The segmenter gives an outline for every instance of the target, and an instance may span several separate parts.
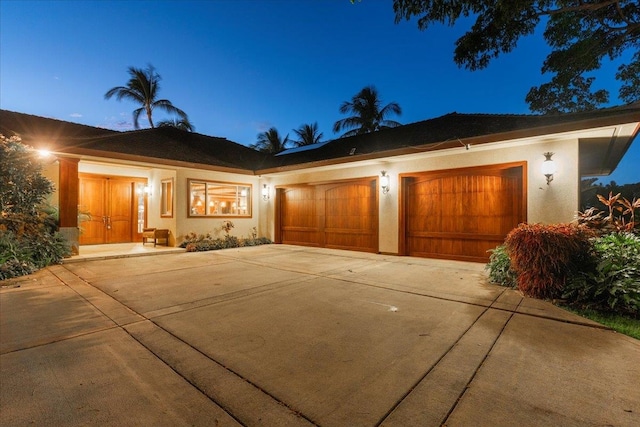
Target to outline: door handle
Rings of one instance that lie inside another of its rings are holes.
[[[107,218],[107,230],[110,230],[111,228],[111,217],[109,216],[105,217]]]
[[[107,224],[107,218],[106,216],[102,216],[103,227],[104,225],[106,228]]]

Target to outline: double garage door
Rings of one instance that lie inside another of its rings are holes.
[[[277,195],[278,211],[278,218],[276,242],[288,244],[312,246],[372,252],[378,252],[378,218],[377,183],[376,179],[366,179],[364,180],[315,185],[303,185],[278,189]]]
[[[501,244],[509,232],[526,219],[526,210],[523,174],[524,165],[516,166],[474,168],[421,174],[403,177],[403,199],[401,216],[404,220],[401,225],[400,244],[404,255],[483,262],[487,262],[489,255],[487,251]]]
[[[508,232],[526,219],[524,165],[500,165],[495,166],[402,175],[399,199],[399,253],[403,255],[485,262],[488,258],[488,250],[502,243]],[[277,234],[276,241],[281,243],[374,252],[378,252],[378,187],[376,178],[361,181],[287,187],[278,190]],[[384,230],[394,234],[396,230]]]

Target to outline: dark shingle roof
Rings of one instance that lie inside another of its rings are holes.
[[[283,169],[308,168],[310,163],[337,163],[455,147],[467,144],[478,144],[582,129],[587,127],[612,125],[640,119],[640,103],[631,105],[580,113],[549,115],[473,114],[452,113],[439,117],[373,133],[330,141],[314,149],[296,150],[276,156],[265,154],[226,139],[187,132],[170,127],[119,132],[8,111],[0,109],[0,131],[6,135],[19,134],[27,144],[33,145],[47,141],[54,144],[56,151],[105,157],[116,157],[162,164],[180,163],[195,167],[240,169],[248,173],[266,173]],[[599,169],[604,171],[614,168],[630,144],[630,140],[607,161],[607,167]]]
[[[3,110],[0,110],[0,131],[7,136],[18,134],[25,143],[39,148],[49,144],[54,151],[74,154],[99,155],[103,156],[109,153],[118,153],[119,157],[130,156],[136,160],[140,159],[183,162],[188,164],[213,166],[251,171],[262,166],[267,156],[254,150],[223,138],[213,137],[184,131],[171,127],[164,127],[124,132],[120,132]]]
[[[355,157],[395,151],[420,147],[426,150],[459,146],[468,143],[475,143],[499,141],[512,137],[534,136],[548,133],[552,131],[565,131],[581,129],[587,121],[615,118],[621,115],[636,115],[636,121],[640,116],[640,105],[636,104],[628,106],[588,112],[551,115],[472,114],[449,113],[440,117],[367,134],[333,140],[316,149],[280,155],[271,160],[271,167],[279,167],[301,165],[307,163],[349,158],[356,161]]]
[[[85,140],[89,138],[112,134],[119,134],[115,131],[78,124],[55,119],[47,118],[5,110],[0,110],[0,132],[8,137],[17,134],[27,143],[45,140],[54,143],[58,146],[69,146]]]

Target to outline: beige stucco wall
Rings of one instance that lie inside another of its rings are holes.
[[[185,235],[191,232],[202,234],[210,233],[214,236],[222,237],[221,226],[223,221],[230,220],[235,225],[230,234],[239,237],[249,237],[253,227],[259,228],[259,200],[258,177],[251,175],[197,170],[193,169],[179,169],[176,173],[175,189],[176,195],[176,202],[175,217],[176,225],[175,234],[177,243],[181,242]],[[244,184],[252,187],[251,201],[252,205],[252,216],[248,218],[223,217],[217,218],[196,218],[188,216],[189,197],[188,184],[188,179],[199,179],[213,181]]]
[[[545,223],[568,222],[572,220],[579,204],[578,138],[549,138],[547,139],[530,139],[504,143],[473,146],[468,150],[463,147],[434,152],[419,152],[409,155],[385,159],[355,162],[347,164],[276,173],[261,177],[260,184],[266,183],[272,191],[272,198],[268,201],[260,204],[261,232],[272,239],[275,231],[273,218],[275,214],[273,195],[273,188],[284,185],[342,180],[366,177],[379,176],[383,169],[390,175],[391,188],[388,194],[379,193],[379,251],[385,253],[398,253],[399,207],[400,174],[519,162],[525,162],[527,169],[527,221]],[[553,181],[547,186],[545,176],[540,172],[546,150],[556,153],[553,158],[558,168]]]
[[[398,253],[399,207],[399,187],[401,174],[520,162],[526,164],[527,200],[527,221],[545,223],[570,222],[579,206],[578,137],[567,134],[472,146],[468,151],[462,146],[447,150],[431,151],[418,151],[406,155],[380,159],[357,161],[357,154],[350,163],[279,172],[256,176],[249,174],[210,171],[179,167],[160,167],[142,164],[122,165],[96,161],[80,161],[79,172],[146,178],[151,191],[147,199],[147,227],[168,228],[171,232],[170,244],[178,245],[189,232],[200,234],[210,233],[222,237],[221,226],[225,219],[231,220],[235,226],[231,233],[235,236],[249,236],[255,226],[259,235],[273,239],[275,234],[275,187],[296,184],[326,182],[379,176],[384,169],[390,177],[391,188],[388,194],[379,193],[379,251],[385,253]],[[192,218],[188,216],[189,195],[188,179],[197,179],[250,185],[252,189],[252,216],[248,218]],[[162,218],[160,214],[161,181],[165,179],[174,179],[174,212],[172,218]],[[553,151],[557,171],[551,184],[547,185],[541,169],[545,151]],[[57,162],[48,166],[46,175],[56,181],[58,172]],[[268,184],[270,197],[264,201],[261,192],[263,184]]]
[[[52,182],[54,186],[54,190],[47,198],[47,203],[51,206],[57,209],[59,208],[59,191],[60,193],[59,168],[60,170],[59,162],[54,158],[50,159],[43,159],[42,168],[42,175],[48,179]]]

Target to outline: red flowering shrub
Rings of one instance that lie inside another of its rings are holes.
[[[537,224],[521,224],[509,233],[505,242],[513,270],[517,273],[517,281],[518,289],[528,296],[538,298],[555,298],[561,296],[563,287],[568,277],[593,263],[592,252],[589,238],[593,236],[593,232],[584,227],[566,224],[545,225]]]

